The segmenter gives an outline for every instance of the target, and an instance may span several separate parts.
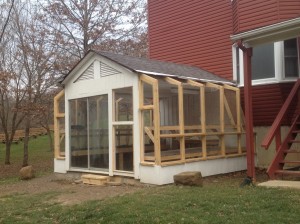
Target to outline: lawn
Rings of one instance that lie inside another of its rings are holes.
[[[20,194],[14,194],[0,197],[0,223],[119,223],[241,223],[299,223],[300,217],[300,191],[287,189],[270,189],[251,186],[240,188],[239,186],[245,174],[237,174],[208,178],[204,178],[204,187],[186,187],[170,185],[159,187],[144,187],[134,193],[113,197],[108,197],[103,200],[88,201],[77,205],[63,205],[55,200],[62,192],[52,190],[44,193]],[[53,166],[52,153],[49,149],[47,135],[30,141],[30,163],[39,169],[39,175],[46,175],[52,172]],[[16,164],[17,169],[6,177],[2,177],[0,184],[6,188],[21,183],[17,178],[17,174],[22,158],[22,144],[12,146],[12,164]],[[3,145],[1,145],[0,158],[3,159]],[[13,183],[7,180],[15,179]],[[99,186],[99,192],[103,189]],[[78,187],[89,187],[78,185]]]
[[[225,183],[217,184],[216,183],[206,184],[203,188],[193,187],[184,187],[170,186],[145,188],[136,193],[110,198],[100,201],[90,201],[82,204],[70,206],[65,206],[51,202],[51,199],[56,197],[57,193],[51,192],[38,195],[13,195],[0,198],[0,223],[114,223],[299,223],[300,217],[300,191],[293,190],[268,189],[256,187],[249,187],[241,188],[230,185],[230,180]]]
[[[39,136],[36,138],[31,138],[29,142],[29,165],[33,165],[33,166],[36,171],[37,176],[45,174],[53,171],[53,152],[50,150],[48,136]],[[18,179],[18,173],[22,166],[23,156],[23,142],[19,142],[18,144],[12,144],[11,151],[11,165],[4,165],[5,153],[5,144],[0,144],[0,185],[4,182],[10,181],[14,181]]]

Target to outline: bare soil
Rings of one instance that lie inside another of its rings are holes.
[[[119,186],[103,186],[87,185],[80,183],[78,184],[73,181],[68,180],[58,179],[55,174],[52,174],[44,176],[35,178],[30,180],[24,181],[19,181],[15,183],[6,184],[0,185],[0,197],[7,195],[16,194],[38,194],[48,192],[59,192],[58,196],[53,199],[53,202],[57,202],[65,205],[69,205],[78,204],[90,200],[101,200],[108,197],[112,197],[129,193],[132,193],[146,186],[147,185],[136,184],[138,185],[128,185],[124,184]]]
[[[44,176],[38,177],[30,180],[24,181],[19,181],[15,183],[11,183],[5,184],[0,185],[0,197],[7,195],[16,194],[37,194],[47,192],[58,192],[59,194],[54,199],[53,197],[53,202],[57,202],[65,205],[69,205],[78,204],[86,201],[93,200],[102,200],[109,197],[113,197],[126,194],[135,192],[141,189],[154,186],[137,183],[133,184],[123,184],[119,186],[102,186],[88,185],[80,183],[77,183],[73,180],[59,178],[54,174],[49,174]],[[238,186],[239,182],[240,184],[246,176],[246,171],[238,172],[223,175],[218,175],[204,178],[204,185],[209,184],[222,184],[222,182],[226,182],[230,181],[234,186]],[[266,181],[268,179],[266,173],[265,175],[265,170],[257,170],[256,173],[258,182]]]

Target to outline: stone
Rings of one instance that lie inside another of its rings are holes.
[[[35,176],[34,170],[32,166],[25,166],[27,167],[22,167],[19,172],[20,176],[20,179],[23,180],[28,180],[34,178]]]
[[[194,186],[198,186],[202,187],[203,185],[203,181],[201,172],[195,171],[187,171],[189,172],[184,172],[174,175],[174,183],[177,185],[183,185]]]

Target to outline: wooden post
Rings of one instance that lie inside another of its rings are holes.
[[[236,103],[237,119],[236,117],[237,121],[237,130],[238,134],[237,137],[238,153],[241,154],[242,154],[241,141],[242,134],[241,131],[242,131],[241,126],[241,112],[240,95],[240,89],[237,89],[236,92]]]
[[[64,113],[60,113],[59,108],[59,101],[64,95],[64,90],[61,90],[54,98],[54,155],[56,159],[61,159],[65,157],[61,155],[60,154],[60,131],[59,122],[59,118],[64,118],[65,116],[65,114]]]
[[[200,96],[201,102],[200,106],[201,116],[201,121],[202,135],[203,133],[202,140],[202,156],[205,160],[207,157],[207,152],[206,135],[206,122],[205,105],[205,87],[203,86],[201,87],[200,88]]]
[[[160,123],[159,104],[159,93],[158,80],[155,80],[155,82],[153,85],[153,102],[154,110],[153,108],[154,118],[154,142],[155,150],[154,148],[155,161],[156,165],[161,165],[161,156],[160,133]]]
[[[255,181],[255,174],[254,153],[254,142],[253,121],[252,99],[252,75],[251,66],[252,48],[242,48],[243,52],[244,62],[244,92],[245,108],[246,130],[246,137],[247,159],[247,173],[248,177],[252,179],[252,181]]]
[[[221,155],[225,156],[226,152],[225,151],[225,133],[224,135],[225,130],[225,126],[224,121],[225,123],[224,116],[224,87],[222,87],[219,89],[220,93],[220,129],[221,135],[220,139],[221,143]]]

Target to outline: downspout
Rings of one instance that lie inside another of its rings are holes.
[[[252,94],[252,72],[251,67],[252,47],[248,48],[244,46],[241,40],[237,41],[237,46],[243,51],[244,71],[244,92],[245,112],[246,134],[246,147],[247,153],[246,151],[247,159],[247,177],[242,184],[243,185],[248,185],[256,181],[255,170],[255,160],[254,143],[253,120]]]

